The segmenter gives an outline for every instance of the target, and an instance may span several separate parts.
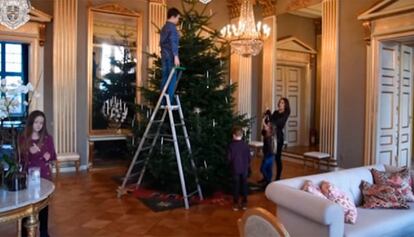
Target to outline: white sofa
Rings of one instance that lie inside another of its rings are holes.
[[[360,184],[362,180],[373,183],[373,178],[369,169],[373,167],[379,170],[385,170],[383,165],[362,167],[320,174],[300,177],[273,182],[267,186],[266,191],[267,198],[277,204],[277,215],[292,237],[321,237],[325,236],[336,237],[378,237],[382,236],[387,237],[393,236],[410,237],[414,236],[414,202],[408,203],[411,209],[366,209],[358,207],[362,202],[362,194],[360,190]],[[344,217],[343,210],[339,205],[327,200],[301,190],[305,180],[309,180],[318,185],[322,180],[327,180],[346,193],[355,203],[358,208],[358,217],[355,224],[350,224],[344,223]]]

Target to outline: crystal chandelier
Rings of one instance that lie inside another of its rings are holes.
[[[260,53],[263,46],[263,42],[270,34],[270,27],[265,24],[263,24],[259,21],[256,25],[253,11],[253,7],[252,3],[248,0],[242,0],[240,15],[238,26],[227,24],[229,25],[224,26],[220,32],[222,36],[227,39],[230,43],[232,50],[238,54],[244,56],[244,57],[255,56]]]
[[[28,0],[0,0],[0,23],[5,26],[13,30],[16,29],[26,23],[30,18],[29,14],[31,7],[30,1]]]

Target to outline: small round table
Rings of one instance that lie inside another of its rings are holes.
[[[53,183],[45,179],[41,179],[40,184],[34,185],[28,185],[28,188],[26,189],[14,192],[8,191],[4,189],[0,189],[0,223],[5,222],[19,220],[25,217],[29,217],[24,226],[27,228],[29,237],[35,237],[37,233],[38,223],[39,225],[38,216],[38,212],[42,209],[49,204],[50,197],[53,192],[55,188]],[[17,235],[20,236],[20,228]]]

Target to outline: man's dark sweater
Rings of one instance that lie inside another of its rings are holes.
[[[167,21],[165,25],[162,27],[160,35],[160,39],[161,55],[162,58],[168,58],[172,60],[174,56],[178,56],[179,37],[180,37],[175,24]]]
[[[247,174],[250,163],[251,156],[250,155],[250,149],[249,147],[244,141],[240,140],[233,140],[229,146],[227,154],[230,165],[231,164],[233,175]]]

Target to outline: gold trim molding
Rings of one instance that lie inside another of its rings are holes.
[[[126,16],[141,17],[141,14],[135,11],[129,9],[118,4],[114,3],[110,3],[108,4],[104,4],[92,7],[89,8],[94,11],[112,14],[124,15]]]
[[[251,0],[254,6],[255,5],[259,5],[262,9],[262,13],[263,17],[271,16],[276,14],[276,6],[277,0]],[[227,4],[230,18],[235,18],[239,17],[240,14],[241,0],[227,0]]]

